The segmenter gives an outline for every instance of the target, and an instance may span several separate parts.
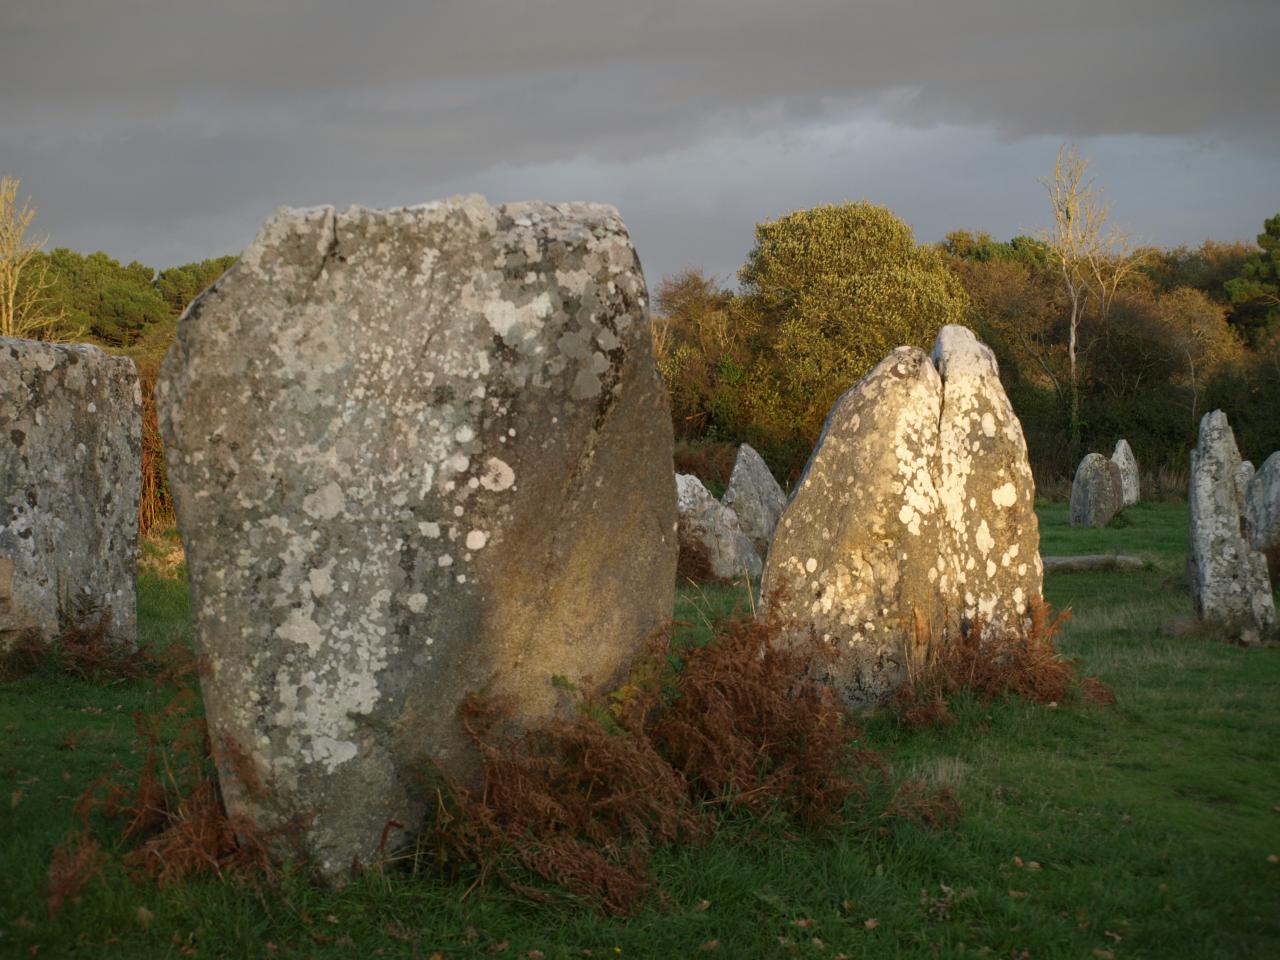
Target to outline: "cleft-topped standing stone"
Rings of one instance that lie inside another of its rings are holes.
[[[47,638],[55,637],[71,620],[94,611],[110,608],[109,638],[124,645],[136,643],[136,565],[141,474],[141,396],[134,362],[88,345],[58,345],[24,339],[0,338],[0,651],[30,628]]]
[[[1117,443],[1110,459],[1118,468],[1120,477],[1123,507],[1135,505],[1140,500],[1140,478],[1138,464],[1131,448],[1127,441],[1121,437]]]
[[[1115,461],[1097,453],[1089,453],[1082,459],[1073,478],[1069,508],[1070,526],[1081,527],[1101,527],[1107,525],[1124,507],[1123,480],[1121,470]]]
[[[1021,632],[1031,604],[1040,598],[1042,577],[1033,484],[1021,428],[1000,385],[994,355],[964,327],[948,326],[939,334],[932,357],[915,348],[899,347],[835,403],[804,473],[775,532],[762,584],[765,606],[789,634],[813,634],[839,648],[830,676],[850,707],[868,707],[883,702],[904,679],[918,640],[938,640],[981,619],[991,640]]]
[[[728,486],[723,497],[723,504],[734,511],[744,534],[751,540],[761,560],[765,559],[780,516],[786,505],[786,496],[759,453],[744,442],[739,448]]]
[[[477,196],[399,209],[282,209],[269,219],[242,259],[189,308],[161,372],[159,398],[171,480],[190,571],[196,637],[212,671],[202,682],[226,805],[268,827],[302,817],[306,852],[323,874],[337,878],[353,863],[375,861],[386,827],[389,851],[414,832],[434,797],[423,774],[434,764],[459,781],[475,781],[479,761],[455,714],[469,691],[504,700],[516,725],[570,709],[552,679],[560,675],[590,694],[617,683],[644,638],[672,617],[676,546],[671,424],[667,396],[652,359],[644,279],[625,227],[612,206],[524,203],[493,207]]]
[[[1275,631],[1277,620],[1265,555],[1252,547],[1245,534],[1246,491],[1241,486],[1241,458],[1226,414],[1219,410],[1205,414],[1200,423],[1197,447],[1192,451],[1188,498],[1189,516],[1188,572],[1193,600],[1198,617],[1237,632],[1244,643],[1256,643]]]

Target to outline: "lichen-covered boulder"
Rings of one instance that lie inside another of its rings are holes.
[[[1250,545],[1243,533],[1242,511],[1245,505],[1245,492],[1239,485],[1241,457],[1225,413],[1213,410],[1201,419],[1197,447],[1192,451],[1188,499],[1190,517],[1188,571],[1194,605],[1200,618],[1239,632],[1242,642],[1256,642],[1276,629],[1276,613],[1264,555]]]
[[[323,874],[337,878],[356,860],[366,864],[405,839],[434,801],[424,776],[434,765],[456,779],[474,782],[479,760],[456,715],[469,692],[499,700],[516,727],[570,708],[553,678],[563,677],[589,695],[617,683],[644,638],[672,617],[676,553],[672,439],[667,396],[653,361],[643,276],[625,227],[612,206],[524,203],[493,207],[477,196],[399,209],[282,209],[269,219],[239,262],[188,309],[160,375],[159,403],[177,514],[188,558],[196,639],[210,667],[202,688],[227,808],[269,828],[301,817],[306,853]]]
[[[53,637],[73,618],[110,608],[109,638],[131,646],[136,640],[136,567],[141,469],[141,396],[134,362],[87,345],[57,345],[22,339],[0,338],[0,650],[26,628]]]
[[[735,511],[716,500],[696,476],[683,474],[676,476],[680,567],[684,575],[721,580],[733,580],[747,576],[754,578],[761,574],[762,562],[752,543],[742,531]]]
[[[1077,527],[1101,527],[1109,523],[1123,508],[1123,482],[1120,468],[1115,462],[1098,453],[1090,453],[1083,458],[1073,478],[1069,508],[1070,525]]]
[[[1256,550],[1268,552],[1280,549],[1280,450],[1269,455],[1260,470],[1256,471],[1248,481],[1245,496],[1245,510],[1246,530],[1251,546]]]
[[[1040,598],[1042,576],[1032,480],[1020,426],[999,383],[994,356],[964,328],[946,326],[935,343],[934,360],[916,348],[899,347],[839,399],[828,416],[817,445],[776,530],[762,582],[763,610],[780,621],[786,635],[812,634],[838,647],[829,675],[850,707],[868,707],[884,701],[905,677],[918,642],[938,641],[981,618],[991,638],[1021,630],[1031,604]]]
[[[1119,470],[1122,496],[1122,507],[1132,506],[1140,500],[1140,480],[1138,464],[1130,446],[1125,439],[1121,438],[1117,443],[1111,458]]]
[[[786,496],[761,456],[745,442],[739,448],[729,483],[722,500],[725,506],[731,508],[737,516],[742,531],[751,541],[762,560],[766,557],[779,518],[786,505]]]

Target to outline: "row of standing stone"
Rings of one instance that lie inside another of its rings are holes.
[[[267,829],[305,818],[308,858],[331,877],[409,839],[427,811],[424,771],[474,781],[479,763],[455,716],[471,691],[504,702],[512,724],[529,724],[566,708],[564,683],[595,696],[617,685],[637,648],[672,618],[678,537],[733,517],[734,531],[706,549],[725,576],[762,574],[763,608],[794,630],[833,644],[830,678],[852,707],[882,702],[927,647],[979,622],[991,637],[1021,632],[1042,590],[1033,482],[1021,427],[1000,384],[994,355],[964,327],[944,327],[931,353],[899,347],[836,403],[789,502],[754,451],[742,453],[723,504],[673,470],[670,407],[652,355],[644,280],[624,224],[610,206],[532,203],[493,207],[473,196],[399,210],[279,210],[237,264],[188,308],[158,380],[157,397],[171,486],[189,567],[195,639],[209,668],[201,684],[226,807]],[[2,628],[29,620],[48,629],[82,593],[111,604],[122,639],[132,639],[139,438],[137,379],[129,364],[91,349],[6,343],[0,392],[6,520],[0,531]]]
[[[1253,644],[1275,631],[1277,619],[1268,565],[1280,559],[1280,451],[1273,453],[1256,474],[1252,462],[1243,461],[1225,413],[1219,410],[1206,413],[1200,423],[1197,446],[1191,453],[1188,489],[1189,522],[1188,575],[1190,589],[1198,618],[1233,632],[1242,643]],[[1092,452],[1081,461],[1071,487],[1070,521],[1073,526],[1098,527],[1108,524],[1125,508],[1138,502],[1140,495],[1138,466],[1128,442],[1121,438],[1110,460]]]

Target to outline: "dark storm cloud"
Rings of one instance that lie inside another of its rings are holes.
[[[513,120],[528,84],[584,72],[582,82],[613,70],[638,82],[635,92],[601,89],[598,96],[620,107],[613,124],[628,127],[630,109],[656,95],[666,114],[734,110],[772,99],[858,98],[905,87],[918,94],[898,104],[904,118],[986,121],[1012,135],[1047,132],[1077,136],[1117,133],[1180,135],[1229,130],[1278,118],[1271,61],[1280,12],[1274,0],[843,0],[458,0],[454,2],[274,0],[188,3],[171,0],[27,0],[0,35],[0,81],[6,112],[52,109],[146,117],[219,96],[234,104],[266,97],[342,98],[352,91],[400,88],[422,110],[465,105],[468,81],[507,91]]]
[[[23,176],[55,241],[170,262],[242,242],[267,209],[279,203],[416,202],[458,185],[497,194],[492,184],[512,184],[516,197],[553,182],[575,197],[652,199],[670,191],[683,211],[705,191],[749,221],[776,212],[749,183],[726,199],[720,171],[772,134],[796,179],[833,184],[850,157],[810,142],[812,130],[873,115],[893,122],[877,131],[949,129],[955,137],[929,140],[942,159],[963,139],[1089,138],[1139,136],[1234,144],[1236,152],[1275,156],[1280,129],[1271,50],[1280,22],[1277,0],[802,0],[417,0],[200,0],[19,0],[0,28],[0,170]],[[892,195],[906,186],[885,161],[876,190]],[[777,189],[770,196],[784,206],[809,193]],[[719,159],[706,163],[705,145],[719,145]],[[883,143],[856,146],[885,157]]]

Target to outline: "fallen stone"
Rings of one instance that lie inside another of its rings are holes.
[[[1264,555],[1249,544],[1242,532],[1245,491],[1239,486],[1241,458],[1225,413],[1213,410],[1201,419],[1197,448],[1192,451],[1188,499],[1190,517],[1188,571],[1196,614],[1202,619],[1236,631],[1244,642],[1255,642],[1275,632],[1276,613]]]
[[[1140,570],[1146,567],[1145,561],[1135,556],[1112,554],[1104,555],[1042,556],[1044,573],[1063,573],[1086,572],[1101,570]]]
[[[676,476],[679,550],[681,573],[696,580],[703,578],[726,581],[759,576],[762,570],[762,562],[752,543],[743,532],[735,512],[715,499],[696,476],[683,474]]]
[[[1245,514],[1246,530],[1250,544],[1256,550],[1268,552],[1280,549],[1280,450],[1271,454],[1263,464],[1262,468],[1252,475],[1247,484],[1245,496]]]
[[[752,447],[744,443],[739,447],[734,467],[722,502],[736,514],[742,531],[752,542],[761,560],[767,557],[769,547],[780,516],[786,505],[786,496],[763,459]]]
[[[0,338],[0,649],[6,648],[22,631],[33,629],[46,638],[55,637],[73,620],[110,608],[110,640],[132,646],[136,641],[136,565],[141,474],[141,396],[133,360],[111,356],[90,345],[58,345],[24,339]]]
[[[1121,471],[1115,462],[1098,453],[1089,453],[1081,462],[1073,479],[1069,509],[1070,525],[1076,527],[1102,527],[1109,523],[1123,508],[1123,487]]]
[[[1119,470],[1122,494],[1122,507],[1132,506],[1140,500],[1140,480],[1138,464],[1130,446],[1124,438],[1118,440],[1111,458]]]
[[[676,517],[669,404],[652,356],[644,279],[625,227],[612,206],[524,203],[493,207],[477,196],[398,209],[282,209],[270,218],[240,261],[188,309],[160,375],[159,404],[177,513],[189,564],[195,637],[211,668],[202,685],[226,806],[267,828],[304,818],[304,850],[323,875],[339,880],[354,861],[371,862],[407,842],[434,801],[423,775],[432,769],[475,786],[480,759],[456,715],[471,692],[501,703],[512,729],[571,710],[560,677],[586,695],[601,695],[619,681],[644,639],[673,616]]]
[[[912,660],[924,654],[918,645],[943,638],[981,619],[985,635],[994,639],[1023,631],[1032,604],[1040,599],[1042,576],[1032,480],[1020,426],[999,383],[994,356],[966,328],[949,326],[939,334],[932,359],[917,348],[899,347],[837,401],[775,533],[763,580],[764,612],[779,619],[787,635],[812,634],[838,647],[829,675],[850,707],[868,707],[885,701],[906,676]]]

